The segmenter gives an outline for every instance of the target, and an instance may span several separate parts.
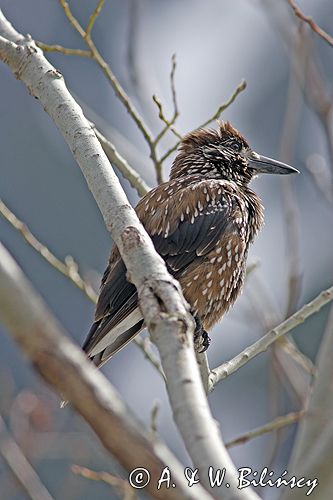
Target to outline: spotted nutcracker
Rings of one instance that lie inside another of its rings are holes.
[[[292,167],[258,154],[252,150],[242,135],[228,123],[221,123],[218,130],[199,129],[190,133],[182,140],[171,170],[170,180],[154,188],[141,199],[136,208],[136,213],[150,236],[158,253],[163,257],[171,274],[179,281],[197,324],[196,335],[202,335],[204,348],[208,347],[210,340],[206,332],[223,316],[239,295],[243,284],[249,246],[263,224],[263,207],[259,198],[248,186],[252,178],[258,173],[290,174],[298,171]],[[126,280],[126,268],[115,245],[103,276],[94,321],[84,344],[83,349],[96,365],[100,366],[137,335],[145,325],[138,303],[138,298],[135,286]]]

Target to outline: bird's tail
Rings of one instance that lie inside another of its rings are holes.
[[[115,354],[127,344],[142,330],[143,326],[143,319],[127,330],[117,336],[115,340],[104,349],[98,353],[94,354],[87,353],[90,360],[99,368],[111,358]]]

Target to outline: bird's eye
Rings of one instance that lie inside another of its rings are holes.
[[[236,141],[232,143],[232,147],[234,151],[239,152],[242,150],[242,146],[238,141],[237,143]]]

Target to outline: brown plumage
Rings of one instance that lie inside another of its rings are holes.
[[[222,123],[218,130],[199,129],[187,135],[182,141],[171,171],[170,180],[153,189],[139,201],[136,211],[147,232],[151,237],[157,251],[164,259],[171,274],[180,282],[185,297],[197,322],[197,335],[202,335],[205,349],[209,344],[209,338],[206,332],[220,319],[234,302],[242,289],[249,245],[263,224],[263,209],[260,199],[247,185],[257,172],[287,174],[298,171],[293,168],[255,153],[238,131],[228,123]],[[144,327],[142,315],[138,306],[136,288],[126,280],[126,268],[115,245],[103,277],[94,321],[83,348],[96,365],[100,366],[135,336]]]

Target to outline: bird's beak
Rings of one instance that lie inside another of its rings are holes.
[[[287,175],[285,174],[300,173],[297,169],[288,165],[273,159],[260,155],[253,151],[252,151],[248,158],[250,165],[256,172],[261,173],[278,174]]]

